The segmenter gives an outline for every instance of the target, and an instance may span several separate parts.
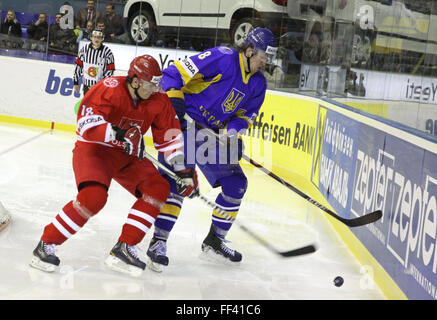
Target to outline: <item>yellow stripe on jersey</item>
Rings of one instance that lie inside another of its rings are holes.
[[[229,218],[222,215],[215,209],[213,209],[213,216],[224,219],[228,219]],[[238,213],[238,211],[224,211],[229,215],[234,219],[235,219]]]
[[[245,84],[248,84],[249,80],[252,75],[252,73],[247,74],[247,77],[246,74],[243,61],[243,55],[241,52],[239,55],[240,67],[242,75],[242,79]]]
[[[202,74],[196,74],[195,76],[191,78],[191,79],[182,89],[183,92],[189,94],[197,94],[201,92],[207,88],[212,84],[219,81],[223,75],[219,74],[216,76],[210,81],[204,81],[203,76]]]
[[[170,90],[172,91],[167,91],[166,93],[169,98],[179,98],[184,100],[184,93],[180,90]]]
[[[190,75],[186,72],[182,65],[180,61],[175,61],[174,64],[178,70],[180,74],[185,85],[191,80],[191,79]]]
[[[191,77],[186,71],[182,65],[180,61],[174,62],[174,63],[180,74],[184,83],[184,87],[182,89],[183,93],[193,94],[197,94],[201,92],[207,88],[213,83],[217,82],[221,79],[222,75],[220,74],[216,75],[211,81],[204,81],[202,74],[198,73]]]
[[[165,203],[161,210],[161,213],[174,216],[177,217],[179,216],[181,210],[182,209],[177,206]]]

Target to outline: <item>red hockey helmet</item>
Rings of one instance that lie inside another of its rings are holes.
[[[139,56],[133,59],[131,63],[130,62],[130,67],[128,71],[128,77],[132,78],[136,76],[139,80],[150,82],[156,85],[158,85],[162,77],[162,73],[158,63],[155,58],[151,56],[146,54],[146,55]]]

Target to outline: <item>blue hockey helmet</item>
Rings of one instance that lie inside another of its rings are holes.
[[[245,41],[244,46],[247,47],[252,46],[254,50],[254,55],[259,51],[264,51],[272,60],[276,55],[278,48],[276,45],[275,39],[273,33],[269,29],[265,28],[258,27],[253,29],[249,32]]]

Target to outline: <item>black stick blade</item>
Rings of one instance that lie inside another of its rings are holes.
[[[313,245],[310,245],[303,247],[285,252],[279,252],[279,254],[283,257],[293,257],[308,254],[312,253],[316,251],[316,247]]]
[[[361,226],[375,222],[381,218],[382,216],[382,212],[381,210],[377,210],[375,211],[367,214],[363,216],[352,219],[336,218],[338,219],[345,224],[350,227],[356,227]]]

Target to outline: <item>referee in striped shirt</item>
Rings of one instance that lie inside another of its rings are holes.
[[[75,62],[76,64],[73,78],[74,84],[74,89],[77,93],[79,90],[79,80],[82,75],[83,77],[83,89],[84,95],[95,84],[104,78],[112,76],[115,69],[114,58],[111,50],[107,46],[103,45],[104,35],[102,29],[95,28],[90,36],[91,42],[82,47]]]

